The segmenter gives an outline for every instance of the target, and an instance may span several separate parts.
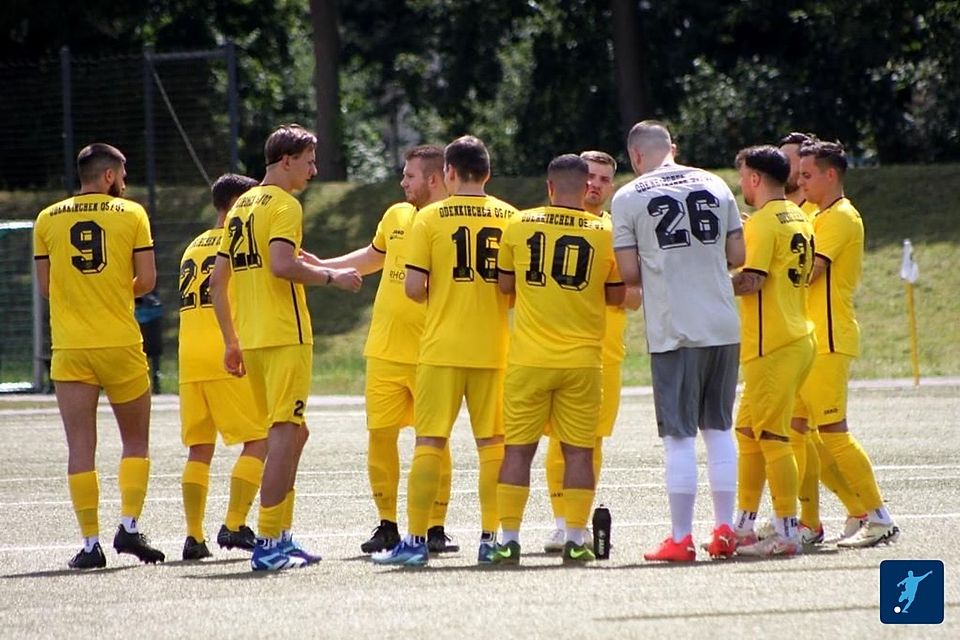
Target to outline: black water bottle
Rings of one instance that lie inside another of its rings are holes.
[[[594,552],[597,559],[609,559],[610,553],[611,527],[611,513],[602,503],[594,510],[592,519]]]

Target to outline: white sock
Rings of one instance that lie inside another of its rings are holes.
[[[739,533],[745,533],[754,531],[754,528],[757,516],[757,512],[750,512],[741,510],[736,519],[735,530]]]
[[[885,506],[881,505],[879,508],[867,512],[867,517],[868,521],[887,525],[892,524],[893,520]]]
[[[565,517],[557,517],[556,519],[555,517],[556,528],[559,530],[565,530],[566,526],[566,522]]]
[[[84,551],[88,553],[92,552],[95,546],[99,543],[99,538],[97,534],[93,536],[83,538],[84,546]]]
[[[694,507],[697,489],[697,474],[695,438],[662,437],[664,446],[665,460],[665,481],[670,507],[673,537],[677,542],[692,531]]]
[[[577,545],[584,545],[584,528],[575,528],[565,527],[565,541],[572,542]]]
[[[517,542],[519,545],[519,530],[507,530],[505,529],[501,531],[501,543],[506,544],[510,542]]]
[[[121,524],[127,533],[138,533],[138,529],[137,522],[136,518],[131,517],[127,516],[121,516]]]
[[[694,494],[678,493],[669,493],[668,498],[670,507],[672,528],[672,534],[674,542],[679,542],[692,533],[692,528],[694,509],[696,497]]]
[[[404,541],[411,545],[416,544],[426,544],[426,538],[421,536],[416,536],[409,534],[405,537]]]
[[[707,450],[708,475],[714,509],[715,526],[727,525],[732,527],[732,520],[736,499],[737,467],[737,457],[736,448],[731,430],[703,429],[701,433]]]
[[[773,517],[773,522],[776,533],[783,537],[790,539],[795,538],[798,534],[798,525],[796,516],[794,515],[783,518],[777,517]]]

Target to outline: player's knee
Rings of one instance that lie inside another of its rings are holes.
[[[769,464],[773,463],[785,457],[793,455],[793,451],[788,441],[773,439],[761,438],[759,441],[759,446],[763,454],[765,462]]]

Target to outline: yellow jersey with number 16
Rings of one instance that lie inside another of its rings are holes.
[[[99,193],[80,195],[61,201],[46,208],[39,214],[34,227],[34,258],[50,260],[50,318],[53,349],[122,347],[142,343],[142,337],[134,315],[133,281],[134,277],[133,253],[154,249],[149,221],[143,207],[132,201]]]
[[[299,255],[302,241],[302,206],[293,196],[281,188],[273,185],[261,185],[248,190],[236,202],[226,217],[225,228],[218,254],[229,260],[235,285],[236,305],[236,328],[242,349],[248,349],[301,344],[313,344],[312,327],[303,285],[273,275],[271,270],[269,245],[274,242],[283,242],[292,246],[295,255]]]

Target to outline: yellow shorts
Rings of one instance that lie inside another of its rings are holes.
[[[180,398],[181,436],[183,444],[188,447],[200,444],[215,444],[218,432],[227,446],[267,438],[268,424],[254,401],[249,378],[240,378],[233,378],[185,383],[180,384],[179,392]]]
[[[111,403],[122,404],[137,399],[149,390],[150,382],[146,357],[140,344],[123,347],[115,347],[88,349],[55,349],[52,354],[51,369],[51,379],[55,382],[79,382],[102,387]]]
[[[466,399],[474,437],[479,440],[504,434],[502,409],[503,399],[503,370],[460,367],[450,367],[420,364],[417,368],[414,406],[416,434],[420,437],[432,437],[449,438],[463,399]]]
[[[414,400],[417,364],[400,363],[376,358],[368,358],[366,367],[365,392],[367,423],[368,429],[399,428],[414,424]]]
[[[310,391],[312,375],[312,345],[304,344],[251,349],[243,351],[243,359],[259,415],[264,415],[268,427],[278,423],[304,424],[307,399]]]
[[[809,424],[809,412],[807,406],[799,392],[798,392],[795,399],[794,409],[792,415],[793,418],[807,420]],[[807,425],[812,427],[814,425]],[[809,373],[808,378],[809,380]]]
[[[602,393],[599,418],[597,425],[596,437],[601,438],[611,437],[619,410],[622,386],[621,363],[608,363],[604,362],[601,375],[602,385]]]
[[[742,363],[741,368],[744,384],[736,421],[736,428],[751,428],[758,439],[762,431],[787,438],[790,421],[793,413],[796,396],[812,365],[815,349],[814,338],[806,336],[775,350],[767,355]]]
[[[544,427],[549,419],[552,436],[564,443],[583,448],[594,448],[597,435],[597,427],[601,403],[601,370],[597,368],[559,369],[508,365],[504,385],[504,414],[505,440],[507,445],[522,445],[536,443],[544,433]]]
[[[816,354],[813,365],[807,378],[800,390],[800,395],[808,407],[811,426],[821,426],[840,422],[846,419],[849,371],[853,357],[845,354],[834,353]]]

